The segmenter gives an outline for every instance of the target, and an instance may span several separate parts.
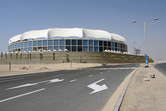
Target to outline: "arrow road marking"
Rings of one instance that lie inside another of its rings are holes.
[[[52,79],[51,81],[50,79],[48,83],[53,83],[57,82],[61,82],[65,79]]]
[[[102,79],[97,81],[87,86],[88,87],[94,90],[94,91],[89,94],[93,94],[107,89],[109,88],[104,84],[102,85],[101,86],[96,83],[98,83],[106,79],[103,79],[105,78]]]
[[[50,83],[61,82],[65,79],[51,79],[53,80],[48,80],[34,83],[29,83],[17,86],[5,89],[6,90],[8,90],[20,88],[31,86],[37,85],[43,83],[47,83],[45,82]]]

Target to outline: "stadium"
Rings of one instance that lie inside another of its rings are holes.
[[[108,51],[122,53],[127,53],[128,50],[125,38],[117,34],[106,32],[108,31],[99,30],[95,30],[80,28],[49,28],[51,29],[38,30],[34,30],[26,32],[22,34],[17,35],[9,39],[8,53],[9,52],[14,53],[33,52],[49,52],[53,51],[54,52],[81,52],[101,52]]]

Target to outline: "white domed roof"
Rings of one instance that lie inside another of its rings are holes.
[[[18,35],[17,35],[9,39],[9,44],[12,44],[10,43],[15,42],[21,40],[21,34],[20,34]]]
[[[82,38],[83,34],[82,33],[82,29],[76,28],[55,28],[51,29],[48,33],[48,38],[64,37],[75,37]]]
[[[39,38],[43,39],[47,39],[49,29],[44,29],[46,30],[34,30],[26,32],[22,34],[21,39],[23,40],[28,39],[26,40],[37,39],[41,39]]]
[[[120,35],[112,33],[110,33],[110,34],[112,38],[112,40],[119,41],[126,43],[126,39]]]
[[[82,38],[89,39],[108,40],[113,40],[121,42],[126,43],[126,42],[125,38],[117,34],[106,32],[108,31],[99,30],[95,30],[79,28],[51,28],[53,29],[37,30],[28,31],[22,34],[18,35],[15,36],[10,39],[9,40],[9,44],[13,42],[19,41],[20,40],[24,40],[47,39],[64,38],[71,38],[76,39],[74,38],[78,39]]]
[[[109,32],[101,30],[95,30],[87,29],[83,29],[83,35],[86,39],[86,37],[91,37],[101,39],[107,39],[111,40],[111,36]]]

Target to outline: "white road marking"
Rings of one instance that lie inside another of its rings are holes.
[[[5,90],[9,90],[14,89],[26,87],[37,85],[43,83],[51,83],[60,82],[64,80],[65,79],[53,79],[51,80],[47,80],[39,82],[33,83],[29,83],[17,86],[5,89]]]
[[[61,82],[65,80],[63,79],[51,79],[53,80],[49,80],[48,84],[49,83]]]
[[[38,84],[35,83],[29,83],[27,84],[26,84],[14,87],[9,88],[5,89],[7,90],[15,89],[25,87],[36,85]]]
[[[29,92],[19,95],[12,97],[6,99],[0,100],[0,103],[10,100],[21,97],[31,94],[45,90],[45,88],[43,88],[41,89]]]
[[[106,79],[103,79],[105,78],[102,79],[97,81],[87,86],[88,87],[94,90],[94,91],[89,94],[93,94],[107,89],[109,88],[104,84],[102,85],[101,86],[96,83],[98,83]]]
[[[74,82],[78,80],[76,79],[72,80],[68,81],[70,82]]]
[[[92,77],[94,75],[89,75],[89,77]]]

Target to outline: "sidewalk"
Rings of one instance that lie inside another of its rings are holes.
[[[138,69],[133,77],[129,86],[126,93],[119,111],[166,111],[166,76],[165,76],[157,70],[156,70],[151,64],[149,68],[145,68],[142,66],[139,68]],[[152,74],[155,74],[155,78],[150,78],[151,73]]]
[[[69,63],[60,63],[56,64],[12,64],[11,69],[11,71],[9,71],[9,65],[0,65],[0,77],[9,76],[18,75],[29,74],[43,72],[49,72],[53,71],[66,70],[72,70],[86,68],[93,67],[102,66],[102,64],[94,63],[71,63],[73,64]]]

